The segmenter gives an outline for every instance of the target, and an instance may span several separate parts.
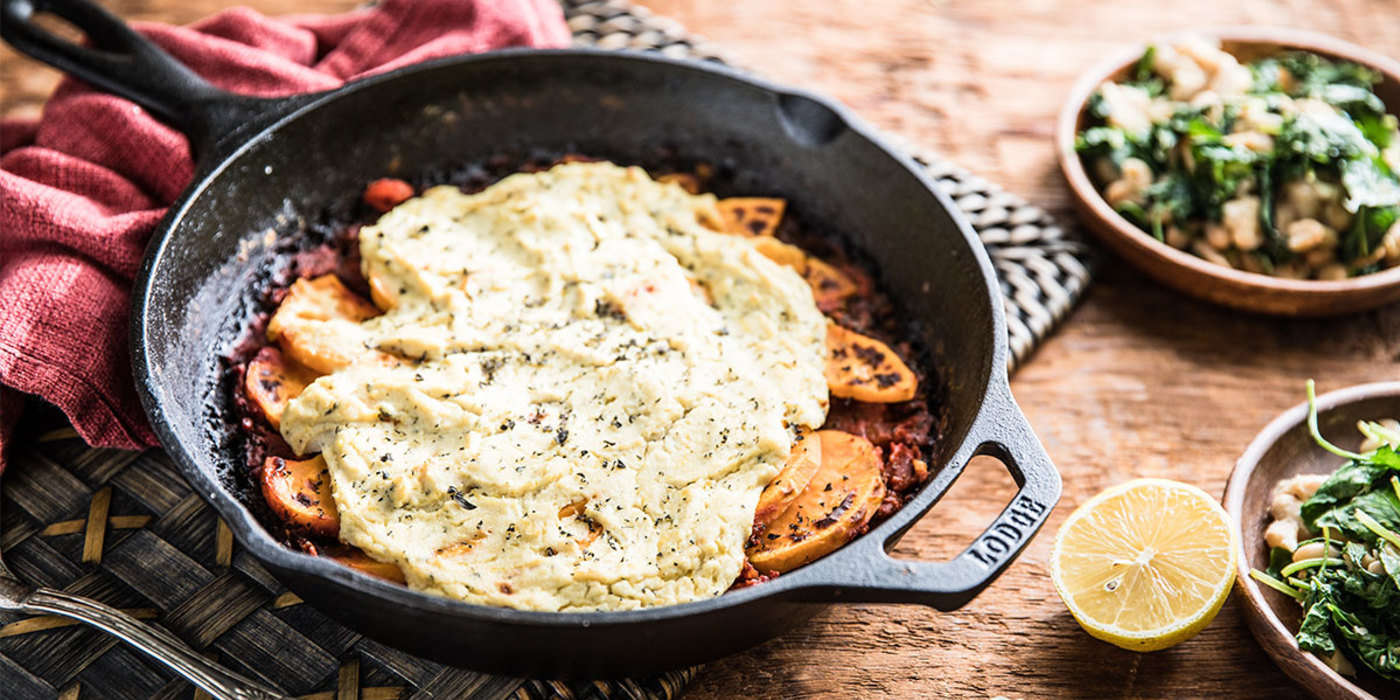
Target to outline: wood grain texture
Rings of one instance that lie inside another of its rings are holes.
[[[1326,32],[1392,56],[1400,55],[1400,0],[1269,0],[1155,2],[916,0],[757,0],[727,3],[702,0],[646,0],[642,3],[716,42],[728,58],[780,81],[834,95],[870,121],[915,143],[942,154],[1069,220],[1066,191],[1053,161],[1053,117],[1074,78],[1105,53],[1158,32],[1194,25],[1267,22]],[[1045,534],[1051,535],[1071,509],[1104,487],[1138,476],[1177,478],[1219,494],[1231,467],[1253,435],[1272,417],[1301,398],[1303,378],[1314,376],[1323,390],[1400,376],[1400,307],[1325,321],[1289,321],[1245,315],[1182,299],[1109,259],[1082,309],[1015,377],[1013,389],[1064,475],[1065,495]],[[1001,580],[964,610],[945,614],[910,606],[851,606],[833,609],[778,640],[704,668],[688,698],[913,697],[1301,697],[1301,691],[1273,667],[1244,627],[1237,599],[1197,638],[1168,651],[1138,655],[1096,641],[1081,632],[1056,598],[1046,574],[1050,537],[1042,535]],[[978,464],[902,542],[897,555],[936,560],[956,552],[1006,502],[1010,480],[993,464]],[[58,75],[0,48],[0,108],[6,116],[35,115]],[[130,19],[188,22],[230,4],[232,0],[113,0],[106,6]],[[344,10],[359,0],[248,0],[245,4],[268,13]],[[164,479],[157,470],[128,469],[123,479]],[[69,511],[32,490],[36,510]],[[34,562],[50,561],[36,550]]]
[[[1006,186],[1069,222],[1067,191],[1055,165],[1052,138],[1055,115],[1078,74],[1117,48],[1161,32],[1202,24],[1273,23],[1329,33],[1391,56],[1400,55],[1400,3],[1393,0],[1158,2],[846,0],[718,3],[701,0],[648,0],[644,4],[715,42],[729,59],[778,80],[834,95],[868,120]],[[1080,311],[1015,375],[1012,388],[1064,475],[1065,495],[1045,534],[1052,535],[1069,511],[1103,488],[1140,475],[1181,479],[1220,495],[1234,460],[1269,419],[1302,398],[1302,380],[1313,375],[1325,389],[1400,376],[1400,308],[1326,321],[1288,321],[1241,314],[1182,299],[1109,259]],[[910,606],[857,606],[832,609],[791,634],[702,670],[687,697],[957,696],[962,697],[1302,697],[1302,692],[1272,665],[1245,628],[1236,599],[1202,635],[1176,648],[1151,654],[1131,653],[1088,638],[1066,612],[1047,579],[1050,536],[1041,536],[1003,578],[961,612],[942,614]],[[928,559],[948,557],[990,518],[1006,497],[1005,477],[990,469],[974,469],[900,544],[900,555]]]

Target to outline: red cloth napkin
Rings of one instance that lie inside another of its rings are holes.
[[[38,122],[4,121],[0,126],[0,463],[25,393],[39,396],[63,409],[81,436],[94,447],[141,448],[157,444],[139,404],[131,376],[128,342],[128,304],[132,281],[152,229],[191,178],[194,164],[185,137],[132,103],[67,79],[55,91]],[[571,38],[555,0],[383,0],[376,6],[341,15],[268,18],[246,8],[233,8],[186,27],[138,23],[137,30],[217,86],[247,95],[276,96],[335,88],[344,82],[432,58],[513,46],[559,47]]]

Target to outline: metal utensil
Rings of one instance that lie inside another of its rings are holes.
[[[48,587],[34,587],[21,582],[6,566],[0,553],[0,610],[34,614],[62,615],[101,629],[133,646],[216,698],[223,700],[281,700],[289,697],[277,689],[233,672],[199,654],[173,635],[159,627],[145,624],[118,610],[100,602]]]

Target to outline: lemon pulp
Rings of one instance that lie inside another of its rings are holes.
[[[1051,576],[1060,595],[1076,620],[1090,635],[1129,650],[1149,651],[1167,648],[1192,637],[1211,622],[1223,604],[1233,584],[1236,549],[1228,515],[1213,498],[1195,486],[1162,479],[1140,479],[1105,490],[1077,509],[1061,527],[1051,553]]]

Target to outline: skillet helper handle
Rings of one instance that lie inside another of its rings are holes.
[[[221,136],[241,125],[254,110],[251,105],[262,100],[235,95],[212,85],[103,8],[87,0],[0,0],[0,36],[17,50],[107,92],[129,99],[186,132],[199,153],[211,147]],[[34,21],[35,15],[49,13],[82,30],[89,40],[91,48],[56,35]]]
[[[61,615],[81,621],[104,630],[142,651],[219,700],[286,700],[287,696],[277,689],[237,674],[201,655],[161,628],[141,623],[122,612],[97,601],[72,595],[56,589],[41,588],[26,597],[19,609],[24,612]]]
[[[856,602],[920,603],[945,611],[958,609],[974,598],[1010,565],[1045,523],[1061,495],[1061,478],[1003,380],[994,384],[975,420],[963,450],[945,469],[957,469],[950,479],[956,479],[973,456],[989,455],[1003,462],[1020,489],[995,519],[966,549],[947,562],[925,562],[898,560],[890,557],[878,539],[852,544],[863,547],[840,565],[839,581],[831,581],[824,599],[830,601],[833,591],[837,600]]]

